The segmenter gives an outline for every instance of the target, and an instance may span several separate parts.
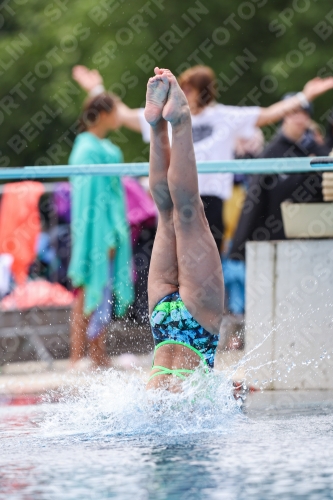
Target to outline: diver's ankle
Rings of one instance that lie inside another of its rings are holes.
[[[175,120],[170,121],[173,131],[177,131],[176,130],[181,128],[186,124],[190,122],[191,122],[191,117],[190,110],[188,105],[183,105],[178,115],[175,119]]]
[[[150,124],[151,128],[155,131],[164,130],[164,128],[167,128],[167,123],[165,119],[161,116],[161,118],[157,120],[156,121],[156,122]]]

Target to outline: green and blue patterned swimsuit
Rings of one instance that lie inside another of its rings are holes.
[[[174,292],[161,299],[154,308],[150,321],[155,344],[155,351],[163,345],[170,344],[178,344],[183,345],[194,351],[200,357],[208,371],[214,367],[214,359],[219,339],[219,335],[214,335],[203,328],[193,317],[187,309],[178,292]],[[158,368],[161,370],[153,374],[151,378],[156,375],[167,374],[171,374],[184,379],[186,373],[192,373],[194,370],[184,370],[186,369],[172,370],[161,366],[157,366],[153,364],[153,368]]]

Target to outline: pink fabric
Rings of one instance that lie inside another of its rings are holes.
[[[14,291],[0,302],[0,310],[29,309],[33,307],[62,306],[70,306],[73,301],[73,294],[66,289],[61,285],[57,283],[51,283],[45,280],[39,279],[41,280],[29,281],[16,287]]]
[[[145,222],[148,223],[155,224],[157,215],[157,209],[152,199],[145,191],[138,181],[129,177],[123,177],[122,180],[125,190],[126,199],[127,219],[132,231],[132,241],[135,241],[140,232],[140,225]]]
[[[0,253],[7,253],[13,256],[12,272],[14,276],[16,283],[20,284],[24,283],[27,278],[30,264],[34,261],[36,254],[37,241],[41,228],[40,216],[38,206],[40,197],[44,192],[44,187],[40,182],[30,181],[23,181],[15,183],[9,183],[5,185],[4,192],[1,204],[0,219]]]

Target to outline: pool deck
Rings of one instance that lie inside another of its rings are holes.
[[[5,398],[16,397],[22,395],[31,395],[40,396],[52,391],[56,400],[58,390],[65,388],[82,386],[86,383],[88,378],[94,377],[98,378],[101,374],[101,370],[93,371],[89,365],[89,360],[85,358],[77,369],[71,369],[69,360],[67,359],[54,361],[51,367],[45,362],[41,361],[30,361],[14,363],[9,363],[1,367],[0,382],[0,397]],[[123,372],[134,373],[143,378],[147,377],[150,369],[152,358],[152,353],[145,355],[122,355],[111,358],[113,369],[122,371]],[[215,366],[217,370],[228,370],[233,381],[241,381],[245,378],[242,368],[237,369],[235,368],[243,356],[243,351],[236,351],[226,351],[217,353]]]

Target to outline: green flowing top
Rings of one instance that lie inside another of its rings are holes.
[[[113,287],[113,291],[115,298],[115,312],[116,316],[122,316],[134,299],[134,295],[132,279],[132,259],[129,229],[126,217],[124,190],[120,178],[115,176],[110,177],[102,176],[72,176],[71,181],[71,219],[72,251],[69,269],[69,275],[75,287],[85,287],[85,297],[84,310],[87,315],[93,312],[102,300],[103,289],[108,279],[109,258],[110,249],[115,249]],[[76,136],[68,164],[78,165],[93,164],[117,163],[123,161],[121,150],[107,139],[100,139],[87,131]]]

